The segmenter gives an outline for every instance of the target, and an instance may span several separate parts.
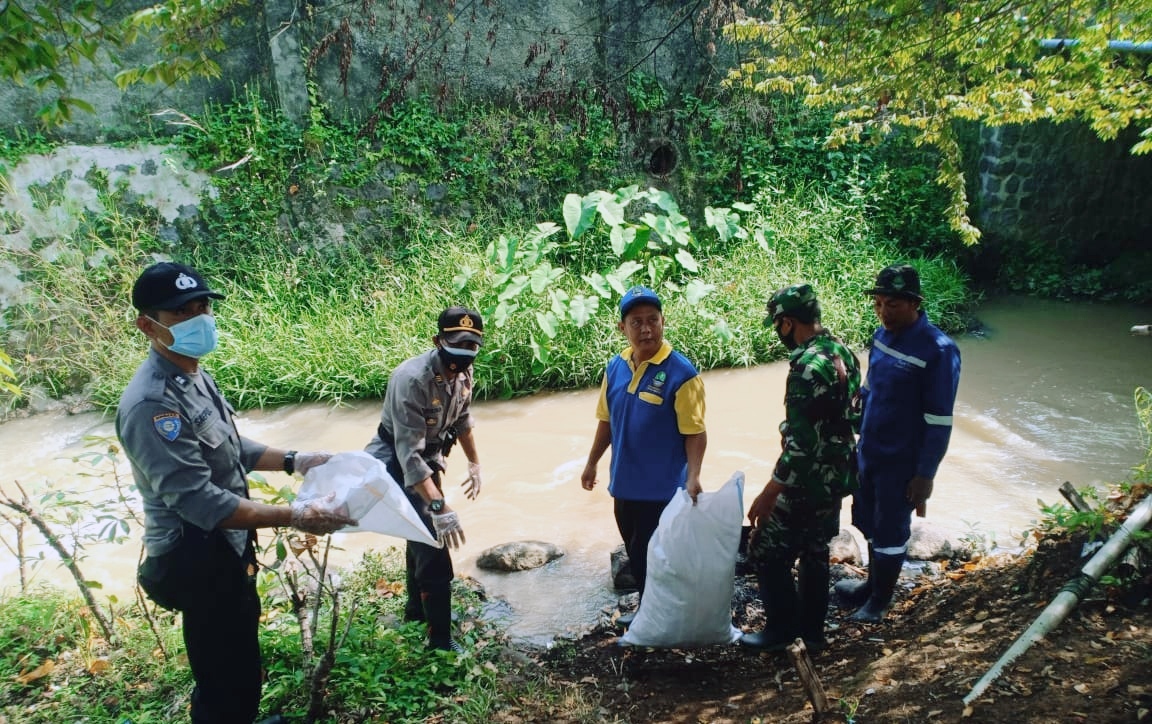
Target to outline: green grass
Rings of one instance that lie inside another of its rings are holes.
[[[86,211],[74,236],[27,250],[0,248],[0,268],[14,269],[33,294],[0,312],[0,341],[24,390],[52,398],[78,396],[111,409],[147,349],[129,304],[132,281],[143,267],[159,258],[172,258],[198,267],[228,298],[216,306],[222,344],[204,363],[239,409],[300,402],[380,397],[396,364],[430,347],[437,313],[448,304],[467,304],[490,316],[504,287],[484,250],[502,235],[524,238],[538,221],[562,222],[562,196],[627,183],[619,133],[595,93],[578,93],[561,108],[516,112],[480,105],[438,115],[425,98],[396,104],[369,139],[315,108],[303,133],[250,92],[230,107],[212,107],[181,130],[176,143],[200,168],[213,169],[248,159],[228,173],[215,174],[196,221],[179,223],[180,242],[161,238],[155,212],[141,207],[97,172],[89,175],[107,212]],[[759,100],[691,127],[679,200],[694,229],[692,252],[702,264],[697,279],[715,287],[700,303],[688,303],[677,287],[689,278],[675,273],[660,291],[666,302],[668,339],[702,368],[750,365],[782,358],[785,351],[761,324],[765,299],[779,285],[809,280],[821,297],[826,325],[852,345],[861,346],[876,325],[862,291],[889,262],[912,261],[922,269],[931,318],[950,332],[964,329],[970,294],[955,262],[911,255],[889,238],[895,222],[888,200],[920,193],[916,173],[894,174],[892,159],[844,150],[826,154],[817,141],[824,119],[786,102],[772,106],[779,123],[772,139],[747,132],[740,118],[765,116]],[[596,384],[605,361],[625,343],[616,328],[615,298],[603,298],[588,324],[563,323],[550,340],[535,318],[551,310],[548,295],[523,293],[514,300],[522,306],[503,326],[490,323],[476,369],[477,397],[506,397]],[[723,182],[730,175],[725,140],[740,139],[744,151],[755,211],[740,213],[749,237],[722,240],[702,222],[704,203],[730,205]],[[573,241],[564,239],[549,261],[567,272],[553,287],[570,295],[593,293],[580,277],[619,264],[602,226]],[[440,210],[423,207],[403,190],[444,187]],[[687,99],[685,120],[709,117],[717,102]],[[911,201],[918,228],[931,226],[935,205]],[[6,156],[43,150],[35,139],[13,139]],[[474,272],[460,293],[453,281],[464,268]],[[6,395],[1,401],[11,408],[24,402]]]
[[[368,552],[351,570],[344,572],[341,596],[343,615],[337,630],[348,633],[337,648],[335,664],[325,689],[326,721],[445,721],[484,724],[505,706],[540,714],[540,722],[561,714],[584,721],[596,720],[596,703],[575,692],[555,686],[521,656],[511,656],[501,633],[478,618],[479,598],[462,584],[453,593],[460,620],[455,636],[468,650],[464,655],[426,650],[423,624],[401,623],[404,573],[402,553],[392,547],[382,552]],[[38,724],[63,722],[158,723],[186,719],[192,680],[183,651],[179,617],[157,611],[158,640],[136,604],[116,606],[115,641],[111,645],[91,631],[80,599],[55,589],[36,589],[0,602],[0,719]],[[265,612],[260,634],[267,679],[263,689],[262,712],[280,712],[300,721],[308,708],[308,671],[302,660],[299,624],[267,571],[260,580]],[[326,632],[330,610],[323,610],[318,631]],[[38,676],[28,676],[46,664],[52,668]]]
[[[252,240],[244,257],[225,253],[226,265],[205,249],[183,259],[198,266],[228,298],[215,305],[222,343],[204,362],[233,404],[243,409],[308,400],[334,401],[382,396],[392,369],[403,360],[430,347],[437,315],[445,305],[462,303],[489,313],[497,303],[494,273],[483,250],[499,233],[519,234],[524,226],[492,219],[481,224],[413,224],[405,257],[398,259],[386,251],[354,245],[293,250],[274,240]],[[800,281],[812,282],[821,300],[825,325],[851,345],[861,347],[876,325],[863,291],[883,266],[906,259],[894,245],[874,237],[862,206],[848,205],[810,188],[787,194],[762,194],[744,223],[754,233],[746,240],[728,243],[722,254],[708,255],[708,230],[696,230],[702,243],[700,279],[716,289],[695,307],[673,290],[664,287],[669,340],[702,368],[751,365],[785,357],[783,348],[761,324],[766,298],[777,287]],[[133,326],[128,294],[135,274],[151,259],[157,244],[144,223],[117,216],[92,222],[74,253],[49,263],[36,254],[2,251],[0,256],[25,268],[39,287],[38,304],[8,310],[10,348],[24,387],[41,386],[53,397],[83,390],[99,405],[111,408],[145,352],[146,342]],[[551,341],[547,363],[533,360],[534,311],[545,311],[548,298],[522,295],[523,310],[502,327],[490,323],[476,370],[478,397],[510,397],[549,388],[577,388],[595,385],[606,359],[625,345],[616,327],[615,299],[602,299],[597,314],[582,329],[568,323]],[[941,259],[910,259],[921,269],[930,316],[945,329],[962,330],[970,295],[955,263]],[[589,270],[571,266],[556,286],[572,294],[592,292],[579,276]],[[453,278],[465,267],[477,270],[461,293],[454,291]],[[715,317],[724,319],[732,333],[727,339],[711,331]],[[581,244],[599,244],[593,235],[584,236]],[[595,262],[603,253],[581,255]]]

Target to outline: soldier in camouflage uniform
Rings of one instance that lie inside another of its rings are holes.
[[[750,508],[749,518],[753,528],[749,546],[749,558],[756,569],[767,622],[762,633],[745,633],[739,643],[755,650],[782,650],[800,636],[811,651],[825,648],[824,623],[829,600],[829,541],[838,533],[841,499],[856,489],[855,436],[859,420],[860,371],[856,356],[820,325],[820,307],[810,284],[795,284],[776,291],[768,303],[765,324],[772,325],[791,355],[785,395],[786,419],[780,426],[783,449],[770,480]],[[798,580],[793,582],[792,565],[799,557]]]

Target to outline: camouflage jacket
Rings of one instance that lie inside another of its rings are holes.
[[[827,331],[822,330],[792,352],[785,396],[786,417],[780,426],[783,450],[774,469],[774,478],[787,488],[784,494],[792,509],[798,506],[822,508],[854,491],[857,487],[855,457],[856,449],[855,434],[859,431],[860,411],[860,368],[855,355]]]

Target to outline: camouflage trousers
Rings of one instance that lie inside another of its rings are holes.
[[[748,548],[748,560],[756,566],[786,558],[790,566],[798,557],[807,559],[816,565],[822,557],[823,566],[828,566],[828,543],[839,533],[840,502],[817,508],[794,504],[782,497],[770,517],[754,530]]]

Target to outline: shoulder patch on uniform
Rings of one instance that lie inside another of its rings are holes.
[[[161,437],[171,442],[177,439],[180,432],[182,423],[179,413],[175,412],[166,412],[155,415],[153,418],[154,427]]]

